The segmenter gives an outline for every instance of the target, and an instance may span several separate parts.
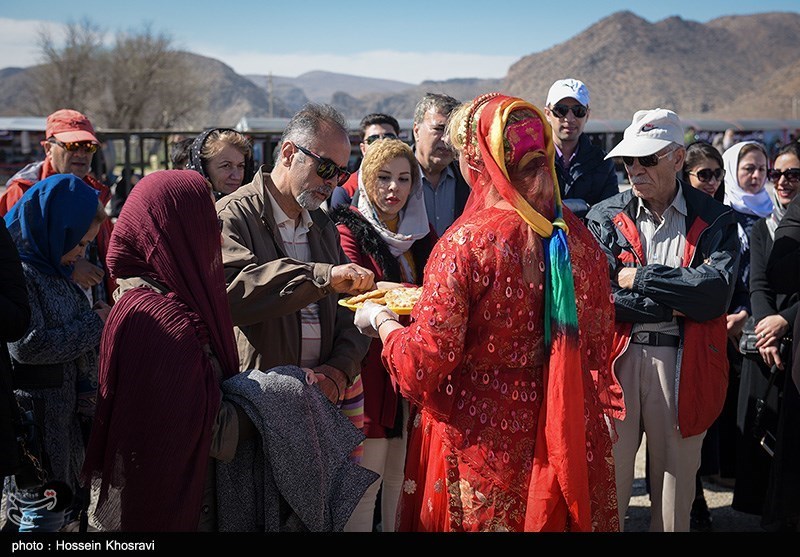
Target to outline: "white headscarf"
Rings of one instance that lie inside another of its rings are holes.
[[[738,171],[739,155],[743,147],[749,144],[759,145],[763,150],[763,145],[755,141],[744,141],[734,145],[724,152],[723,157],[725,172],[725,190],[724,203],[739,212],[760,217],[768,217],[771,213],[774,205],[765,186],[757,193],[749,193],[743,190],[739,184],[738,177]]]
[[[413,277],[414,275],[404,255],[415,241],[424,237],[431,231],[427,215],[421,181],[419,181],[409,194],[405,205],[399,214],[398,230],[396,234],[388,229],[378,216],[373,204],[368,195],[364,185],[361,170],[358,174],[358,193],[357,208],[362,215],[375,229],[380,236],[387,244],[393,256],[398,260],[405,277]]]
[[[773,203],[767,190],[763,185],[759,193],[749,193],[743,190],[739,184],[738,175],[739,156],[742,148],[749,144],[757,145],[763,148],[761,144],[755,141],[746,141],[735,144],[725,151],[722,156],[725,170],[725,185],[724,204],[730,206],[738,212],[763,218],[769,216],[773,209]],[[749,246],[749,238],[740,223],[738,233],[743,251]]]

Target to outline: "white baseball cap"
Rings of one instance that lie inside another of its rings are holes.
[[[582,81],[575,79],[569,78],[556,81],[551,87],[547,95],[546,106],[550,107],[557,103],[564,98],[572,98],[576,100],[583,106],[588,107],[590,99],[588,89]]]
[[[606,155],[605,159],[622,156],[630,156],[635,157],[651,155],[673,143],[684,146],[684,134],[683,127],[677,114],[671,110],[660,108],[637,111],[634,115],[631,125],[624,131],[623,140]]]

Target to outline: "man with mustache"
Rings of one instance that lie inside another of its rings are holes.
[[[706,431],[719,415],[725,399],[728,378],[726,314],[735,283],[739,256],[737,221],[730,208],[675,178],[685,162],[684,133],[679,117],[673,111],[660,108],[636,112],[621,141],[606,157],[622,157],[632,188],[594,205],[587,215],[588,226],[607,255],[615,308],[615,332],[611,358],[617,397],[612,403],[618,440],[613,444],[620,522],[623,526],[632,488],[636,455],[644,433],[650,458],[651,531],[690,531],[690,511],[695,493],[695,476],[700,464],[701,448]]]
[[[460,173],[454,151],[447,141],[445,129],[448,118],[453,110],[461,103],[456,99],[445,94],[426,93],[415,107],[413,124],[414,152],[422,173],[422,183],[428,220],[440,238],[447,229],[462,213],[471,189]]]
[[[45,140],[41,142],[45,155],[44,160],[27,165],[8,181],[6,190],[0,197],[0,218],[4,216],[34,184],[54,174],[73,174],[100,192],[99,199],[105,207],[111,199],[110,189],[90,173],[93,156],[100,146],[93,125],[85,115],[72,109],[60,109],[50,114],[46,119]],[[86,252],[74,264],[72,280],[81,287],[93,303],[99,302],[114,303],[111,295],[116,285],[104,271],[105,256],[113,227],[111,219],[106,219],[102,224],[98,235],[89,245]]]
[[[358,294],[374,288],[374,274],[369,270],[349,262],[341,248],[336,226],[320,208],[335,186],[343,184],[350,175],[346,168],[350,153],[349,135],[343,116],[330,106],[310,103],[301,109],[289,122],[282,136],[275,165],[269,174],[263,166],[252,181],[217,202],[217,211],[222,227],[222,254],[229,300],[236,334],[241,370],[259,369],[266,370],[281,365],[295,365],[315,371],[320,390],[336,404],[360,372],[360,363],[369,346],[370,339],[360,334],[353,324],[353,312],[337,304],[340,293]]]

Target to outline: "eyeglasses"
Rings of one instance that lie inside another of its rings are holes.
[[[327,158],[322,157],[305,148],[295,144],[296,148],[305,154],[315,159],[318,164],[316,174],[324,180],[329,180],[333,178],[337,178],[337,185],[342,186],[349,178],[351,173],[345,168],[340,167],[333,161]]]
[[[768,177],[771,182],[777,183],[783,175],[788,182],[800,182],[800,168],[792,168],[782,171],[773,169],[768,172]]]
[[[57,145],[62,148],[69,152],[74,152],[82,149],[83,150],[90,154],[92,154],[96,152],[98,148],[98,145],[90,142],[62,142],[55,139],[50,139],[49,142],[53,144]]]
[[[564,118],[570,110],[576,118],[582,118],[586,116],[588,108],[580,104],[576,104],[571,106],[562,104],[556,104],[551,107],[551,111],[559,118]]]
[[[710,182],[714,179],[719,181],[723,178],[725,174],[725,170],[721,168],[718,168],[714,170],[708,169],[704,169],[700,170],[695,173],[690,172],[687,174],[697,177],[699,181],[704,182]]]
[[[379,139],[398,139],[397,135],[393,133],[386,133],[384,134],[374,134],[367,137],[364,141],[368,146],[373,143]]]
[[[667,156],[673,152],[673,149],[661,155],[653,154],[652,155],[636,157],[624,156],[621,157],[625,165],[629,167],[633,166],[634,162],[634,159],[638,159],[640,165],[644,167],[653,167],[657,165],[659,161]]]

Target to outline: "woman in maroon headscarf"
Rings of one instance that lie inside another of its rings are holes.
[[[238,362],[222,267],[219,226],[209,185],[198,173],[186,169],[155,172],[141,180],[128,199],[112,234],[107,263],[119,286],[115,293],[116,303],[108,319],[101,342],[98,400],[95,421],[83,471],[85,480],[100,479],[97,519],[107,529],[129,531],[186,531],[215,529],[213,459],[231,460],[240,438],[240,427],[251,428],[252,424],[236,406],[221,400],[220,382],[238,372]]]

